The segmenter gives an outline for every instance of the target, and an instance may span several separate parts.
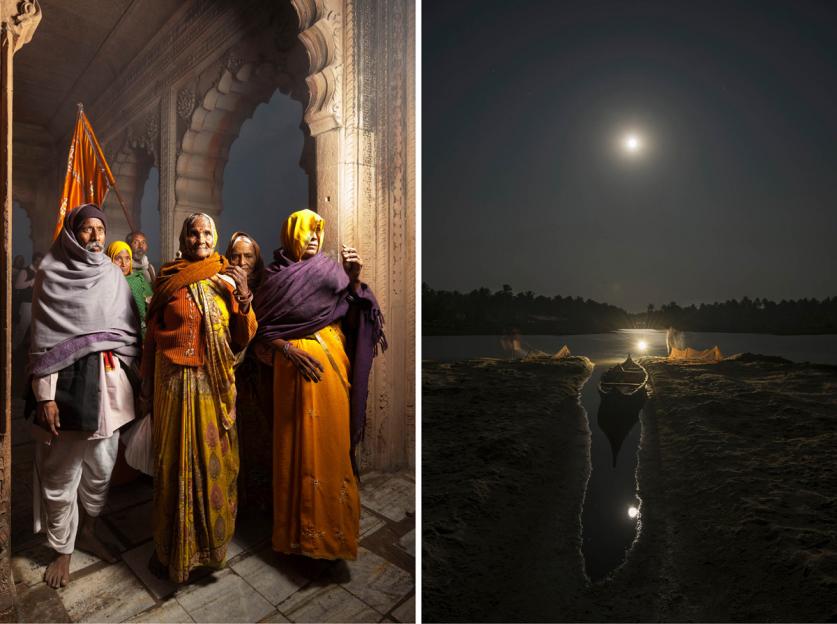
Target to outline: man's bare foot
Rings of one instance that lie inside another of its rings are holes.
[[[69,582],[69,571],[71,554],[62,554],[58,553],[56,557],[47,567],[44,573],[44,580],[48,586],[54,589],[66,586]]]

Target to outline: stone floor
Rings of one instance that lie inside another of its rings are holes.
[[[270,548],[270,520],[265,515],[241,510],[236,533],[228,551],[228,566],[180,587],[152,576],[146,567],[152,548],[150,519],[151,479],[144,477],[125,485],[112,487],[99,528],[102,537],[122,554],[114,565],[77,551],[71,559],[71,583],[58,591],[45,586],[41,575],[52,556],[41,535],[32,535],[32,468],[33,446],[26,421],[21,418],[22,404],[15,402],[13,413],[12,565],[19,605],[19,622],[415,622],[415,480],[410,473],[367,473],[361,479],[361,537],[358,558],[355,562],[297,561],[277,557]]]

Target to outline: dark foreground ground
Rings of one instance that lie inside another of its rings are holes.
[[[424,362],[423,427],[423,618],[427,621],[546,621],[837,621],[837,367],[797,364],[755,356],[740,356],[715,364],[672,364],[663,359],[646,359],[652,378],[652,395],[644,411],[637,477],[641,508],[641,531],[624,564],[601,583],[591,585],[583,572],[580,517],[589,469],[590,432],[586,414],[574,398],[590,371],[586,359],[523,361],[480,360],[451,363]]]

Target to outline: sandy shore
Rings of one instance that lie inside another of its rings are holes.
[[[587,482],[589,431],[585,415],[576,402],[577,392],[593,368],[588,359],[574,358],[528,362],[489,359],[450,363],[424,363],[423,368],[423,616],[425,620],[491,621],[526,618],[520,607],[536,603],[541,610],[551,604],[556,582],[563,582],[562,592],[575,593],[584,589],[583,564],[580,553],[580,514],[584,487],[577,487],[580,475]]]
[[[589,469],[589,431],[586,415],[574,400],[575,389],[590,374],[586,360],[532,363],[483,360],[455,363],[425,363],[423,409],[424,618],[428,620],[691,621],[837,621],[837,368],[745,356],[715,364],[673,364],[661,359],[647,361],[652,378],[652,396],[645,410],[637,476],[642,505],[640,534],[624,565],[601,583],[591,585],[582,572],[580,516]]]

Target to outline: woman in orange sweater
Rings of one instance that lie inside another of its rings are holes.
[[[236,355],[245,349],[258,328],[250,303],[252,299],[245,270],[232,266],[215,251],[218,233],[210,216],[197,212],[186,219],[180,236],[180,258],[163,266],[155,283],[155,293],[148,310],[147,331],[143,357],[144,400],[153,405],[153,439],[155,458],[155,481],[152,523],[155,551],[150,566],[159,574],[166,570],[174,582],[186,582],[192,569],[201,566],[222,567],[235,527],[239,457],[235,423],[236,388],[233,367]]]

